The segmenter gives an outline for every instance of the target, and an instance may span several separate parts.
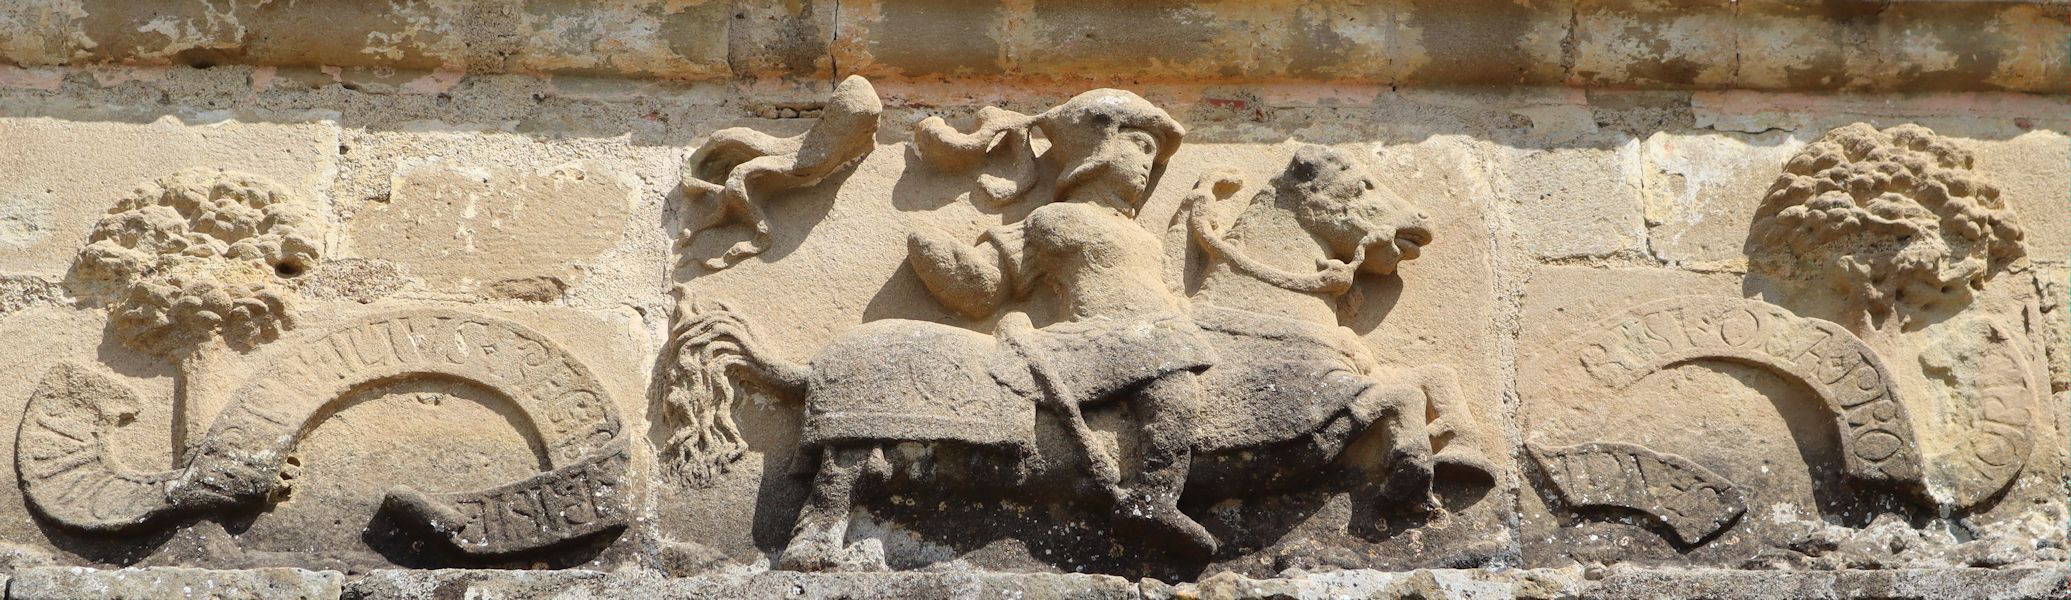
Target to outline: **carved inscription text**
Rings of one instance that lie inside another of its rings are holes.
[[[1746,510],[1742,492],[1726,478],[1679,456],[1657,453],[1635,444],[1598,442],[1564,447],[1530,446],[1529,453],[1564,502],[1571,507],[1616,507],[1644,512],[1666,523],[1684,545],[1695,544],[1723,530]]]
[[[1866,480],[1900,483],[1918,487],[1921,476],[1918,447],[1894,383],[1878,356],[1850,332],[1830,322],[1798,317],[1770,303],[1733,298],[1685,296],[1639,305],[1562,343],[1556,360],[1574,361],[1565,369],[1586,374],[1578,389],[1563,390],[1564,399],[1582,401],[1628,387],[1648,375],[1679,364],[1703,360],[1726,360],[1758,366],[1811,388],[1834,416],[1850,476]]]

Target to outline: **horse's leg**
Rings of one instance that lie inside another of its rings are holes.
[[[830,448],[822,449],[822,458],[789,541],[778,561],[779,568],[796,571],[817,571],[847,568],[883,568],[881,549],[875,558],[877,564],[868,564],[870,557],[855,557],[845,547],[851,512],[864,487],[881,469],[871,463],[884,461],[875,447]]]
[[[1396,384],[1380,384],[1367,388],[1354,403],[1355,411],[1366,413],[1379,428],[1387,443],[1381,466],[1384,478],[1374,497],[1384,502],[1410,502],[1416,510],[1429,510],[1436,507],[1430,492],[1435,464],[1426,421],[1422,390],[1415,386]]]
[[[1498,471],[1494,463],[1486,458],[1482,445],[1480,424],[1466,404],[1464,395],[1460,392],[1457,375],[1451,368],[1441,365],[1428,365],[1410,370],[1411,375],[1421,389],[1430,414],[1428,427],[1435,452],[1434,460],[1439,464],[1468,470],[1494,481]]]

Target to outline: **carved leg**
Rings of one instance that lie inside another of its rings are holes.
[[[1143,432],[1143,463],[1137,473],[1122,485],[1122,492],[1116,500],[1115,515],[1119,525],[1190,558],[1205,560],[1213,555],[1218,546],[1217,540],[1200,524],[1180,511],[1177,504],[1183,492],[1192,457],[1193,413],[1203,393],[1193,373],[1182,371],[1148,383],[1137,395],[1133,411]]]
[[[873,447],[824,448],[819,468],[814,478],[806,504],[802,509],[789,541],[778,562],[779,569],[798,571],[853,570],[881,570],[885,568],[881,545],[873,542],[851,550],[845,547],[851,512],[866,483],[886,470],[881,450]]]
[[[1377,501],[1388,503],[1409,502],[1415,510],[1430,510],[1437,507],[1430,491],[1435,463],[1429,433],[1426,424],[1422,389],[1397,383],[1371,386],[1354,401],[1354,413],[1371,419],[1380,429],[1388,444],[1383,457],[1382,470],[1385,478],[1373,496]]]
[[[1494,463],[1484,456],[1479,423],[1465,402],[1465,397],[1459,390],[1458,377],[1451,368],[1441,365],[1431,365],[1412,369],[1412,376],[1422,391],[1429,417],[1428,429],[1437,464],[1469,470],[1495,481],[1498,471]]]

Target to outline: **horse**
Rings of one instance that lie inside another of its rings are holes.
[[[664,420],[678,428],[663,453],[692,484],[708,480],[741,456],[744,446],[729,414],[739,384],[758,386],[772,395],[798,401],[804,413],[799,469],[811,476],[808,496],[777,565],[788,570],[883,569],[882,549],[868,542],[845,546],[852,510],[885,490],[907,486],[1055,501],[1107,498],[1095,469],[1126,463],[1066,435],[1076,427],[1048,396],[1119,391],[1056,389],[1018,348],[1034,330],[1025,318],[1011,313],[992,334],[931,322],[892,319],[869,322],[842,333],[803,364],[765,352],[749,322],[724,302],[700,299],[678,287],[677,317],[665,355],[676,360],[665,375]],[[1358,272],[1386,274],[1432,240],[1413,207],[1370,183],[1341,152],[1313,145],[1299,150],[1285,173],[1244,211],[1232,233],[1251,235],[1288,226],[1307,232],[1325,269],[1309,279],[1326,280],[1320,287],[1269,272],[1203,216],[1213,199],[1235,191],[1228,175],[1202,183],[1186,201],[1193,237],[1211,255],[1204,295],[1186,322],[1154,323],[1149,327],[1197,327],[1222,360],[1202,373],[1207,396],[1195,424],[1195,447],[1182,498],[1232,498],[1296,490],[1344,472],[1364,501],[1406,510],[1431,510],[1433,469],[1447,461],[1494,473],[1453,436],[1457,386],[1443,369],[1413,369],[1406,375],[1385,373],[1351,330],[1262,308],[1288,300],[1335,302]],[[1240,293],[1236,278],[1276,280],[1278,293]],[[1126,436],[1115,436],[1114,453],[1125,455],[1133,448]],[[1353,457],[1366,447],[1379,447],[1378,457]],[[1042,329],[1046,334],[1075,325],[1061,322]]]

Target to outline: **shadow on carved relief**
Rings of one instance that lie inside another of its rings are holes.
[[[107,436],[136,417],[143,401],[132,387],[102,367],[60,363],[47,372],[31,397],[17,437],[16,468],[23,496],[55,543],[97,560],[125,563],[143,559],[178,532],[208,521],[233,537],[246,531],[258,516],[294,502],[305,471],[333,465],[302,465],[302,442],[370,399],[414,385],[443,382],[468,388],[470,399],[531,438],[547,470],[500,486],[474,491],[420,490],[405,485],[388,490],[361,540],[403,564],[483,564],[615,537],[626,523],[624,476],[628,454],[614,406],[589,370],[544,336],[509,321],[453,311],[412,310],[377,313],[311,330],[289,331],[302,321],[296,292],[286,283],[318,266],[323,225],[309,202],[260,177],[195,169],[138,188],[97,225],[67,282],[88,305],[108,309],[107,338],[175,364],[172,470],[137,470],[137,461],[112,454]],[[266,563],[264,553],[231,545],[173,558]],[[452,395],[426,389],[411,393],[432,404]],[[327,524],[348,532],[363,525],[339,520]]]
[[[1277,179],[1240,202],[1241,177],[1217,171],[1199,181],[1178,215],[1204,258],[1197,292],[1187,296],[1165,282],[1165,242],[1135,219],[1186,133],[1166,112],[1127,92],[1096,89],[1034,116],[988,108],[968,134],[932,117],[916,126],[914,147],[928,177],[959,174],[976,187],[957,196],[986,214],[1043,195],[973,239],[923,226],[910,233],[905,264],[934,299],[980,329],[919,320],[875,319],[839,333],[804,362],[773,352],[766,323],[753,323],[732,299],[707,298],[682,284],[656,387],[664,480],[692,489],[722,484],[751,446],[734,416],[749,397],[804,414],[789,473],[806,481],[803,505],[775,558],[778,567],[801,570],[914,568],[954,560],[1009,560],[1017,553],[1056,569],[1192,577],[1207,563],[1241,557],[1276,543],[1325,505],[1354,505],[1356,536],[1389,538],[1450,509],[1440,498],[1477,504],[1506,476],[1483,454],[1486,441],[1451,369],[1437,365],[1395,369],[1381,364],[1343,321],[1370,308],[1352,292],[1360,279],[1388,277],[1433,241],[1423,213],[1376,182],[1356,159],[1336,149],[1302,146]],[[1504,550],[1467,551],[1463,564],[1492,560]],[[787,474],[763,464],[763,492],[769,480]],[[787,505],[786,499],[762,495],[758,505]]]

